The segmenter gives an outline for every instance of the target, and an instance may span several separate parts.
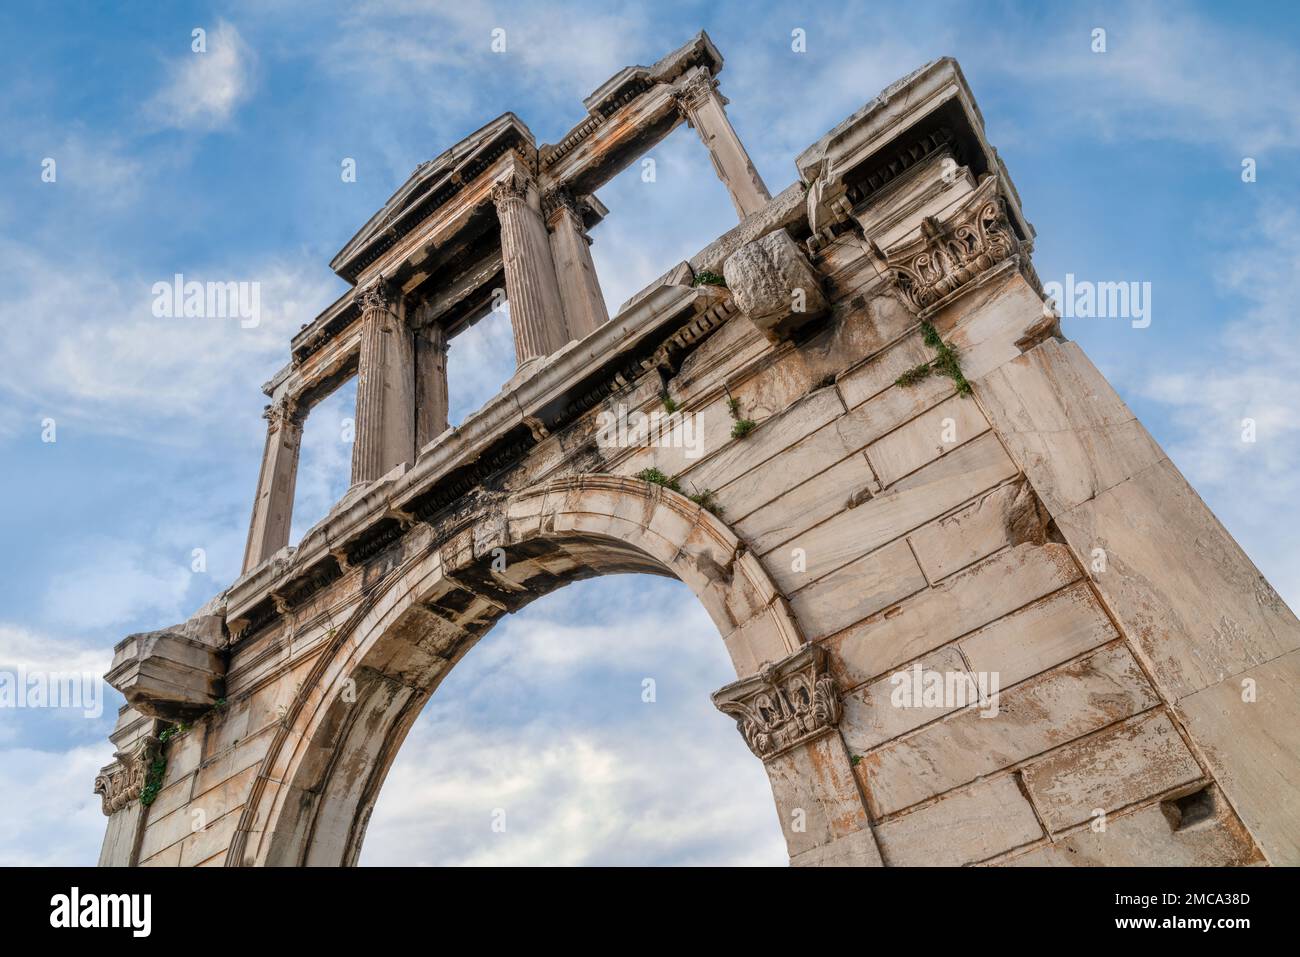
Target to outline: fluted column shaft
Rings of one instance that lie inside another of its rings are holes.
[[[302,432],[302,423],[292,402],[282,400],[267,407],[264,416],[269,422],[242,570],[247,572],[287,545],[289,540]]]
[[[771,196],[729,120],[725,110],[725,101],[717,89],[717,81],[704,69],[697,67],[698,71],[687,80],[677,94],[677,105],[709,151],[716,173],[726,187],[741,220],[770,203]]]
[[[564,321],[564,313],[546,228],[542,219],[535,189],[520,177],[514,176],[494,186],[492,194],[499,220],[507,292],[518,367],[532,359],[550,355],[568,342]]]
[[[590,250],[590,243],[583,220],[576,203],[566,190],[561,190],[549,197],[550,212],[546,220],[567,330],[567,340],[584,338],[607,321],[609,317]]]
[[[415,448],[414,381],[414,358],[410,332],[397,314],[391,295],[381,278],[360,294],[362,326],[356,401],[355,432],[352,467],[352,484],[374,481],[399,464],[413,461]]]
[[[415,333],[416,419],[416,445],[417,451],[439,436],[448,428],[449,404],[447,369],[448,340],[444,328],[432,323]]]

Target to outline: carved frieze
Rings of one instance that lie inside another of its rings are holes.
[[[713,694],[712,698],[717,708],[732,717],[753,754],[766,761],[819,736],[838,725],[841,713],[840,699],[826,665],[826,653],[821,646],[809,644],[775,664],[768,663],[756,674],[726,686]]]
[[[115,753],[115,761],[101,770],[94,783],[94,792],[100,795],[104,815],[111,815],[140,797],[147,778],[149,769],[160,752],[161,742],[155,735],[146,735],[125,750]]]
[[[1009,223],[1005,203],[998,190],[996,180],[992,175],[986,177],[961,208],[941,221],[930,215],[921,221],[920,236],[898,248],[878,254],[887,260],[887,267],[904,299],[919,312],[943,300],[978,276],[1020,252],[1020,244]]]

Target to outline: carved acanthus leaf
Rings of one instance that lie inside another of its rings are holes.
[[[671,94],[680,112],[689,120],[690,114],[705,102],[714,93],[718,84],[716,79],[705,70],[700,70],[691,74],[676,87]]]
[[[94,791],[101,796],[102,810],[105,815],[111,815],[140,797],[147,778],[150,767],[159,754],[161,743],[157,737],[151,734],[145,736],[125,750],[115,753],[115,761],[101,770],[94,783]]]
[[[299,412],[296,397],[286,396],[266,406],[262,416],[267,420],[272,431],[276,431],[288,427],[301,430],[303,424]]]
[[[837,725],[841,714],[841,703],[831,675],[827,672],[824,649],[817,645],[807,645],[780,662],[765,665],[759,673],[727,686],[712,695],[715,706],[735,719],[742,736],[754,754],[766,761],[822,734]]]
[[[370,310],[382,310],[387,309],[391,301],[391,293],[388,284],[382,275],[357,293],[357,301],[363,314]]]
[[[511,174],[494,184],[491,189],[490,196],[499,213],[503,212],[505,208],[515,203],[526,202],[530,183],[521,176],[516,174]]]
[[[550,222],[555,213],[562,209],[567,209],[581,220],[581,211],[578,203],[567,186],[559,186],[547,191],[542,198],[542,206],[543,216]]]
[[[976,277],[1019,252],[1020,245],[1009,223],[1004,201],[998,191],[996,178],[989,176],[981,183],[961,209],[943,222],[928,216],[921,222],[921,236],[897,250],[887,253],[888,267],[900,292],[908,303],[919,311],[943,300]]]

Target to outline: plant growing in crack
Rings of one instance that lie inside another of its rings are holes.
[[[636,473],[635,477],[648,483],[658,485],[679,493],[682,491],[676,479],[668,476],[657,468],[651,467]]]
[[[731,436],[734,440],[743,438],[756,428],[757,424],[754,420],[742,417],[739,400],[732,396],[727,389],[727,406],[730,414],[734,421],[731,431]]]
[[[692,502],[721,519],[723,514],[723,509],[721,505],[717,503],[714,490],[706,489],[692,493],[687,496]]]
[[[695,491],[688,493],[683,490],[678,479],[667,475],[657,468],[651,467],[636,473],[635,477],[645,482],[663,487],[683,495],[696,504],[720,518],[722,517],[722,507],[717,503],[714,491],[707,488],[701,491]]]
[[[162,788],[168,763],[164,750],[167,743],[189,731],[191,726],[182,722],[163,729],[158,735],[159,750],[149,765],[140,794],[140,801],[143,806],[150,806],[156,799]]]
[[[959,352],[955,347],[943,341],[931,322],[925,320],[920,327],[924,343],[936,352],[935,358],[905,371],[895,380],[898,386],[909,387],[935,374],[943,375],[953,380],[957,393],[963,395],[970,395],[972,390],[961,369]]]
[[[167,759],[160,754],[150,763],[140,795],[141,804],[146,807],[153,804],[161,790],[167,765]]]
[[[181,735],[190,730],[190,726],[182,723],[170,726],[162,731],[158,737],[160,743],[164,744],[173,738]]]
[[[735,421],[731,431],[731,437],[735,439],[741,439],[748,435],[753,429],[757,427],[757,423],[750,419],[743,418]]]

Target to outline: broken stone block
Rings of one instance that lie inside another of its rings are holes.
[[[116,646],[112,666],[104,678],[125,696],[130,707],[145,715],[169,721],[187,721],[210,709],[223,696],[226,667],[219,643],[220,629],[212,620],[215,616],[205,617],[162,630],[130,635]]]
[[[739,307],[770,340],[777,341],[805,324],[826,314],[830,310],[817,274],[791,237],[783,230],[777,230],[742,246],[727,259],[723,267],[724,278]]]

